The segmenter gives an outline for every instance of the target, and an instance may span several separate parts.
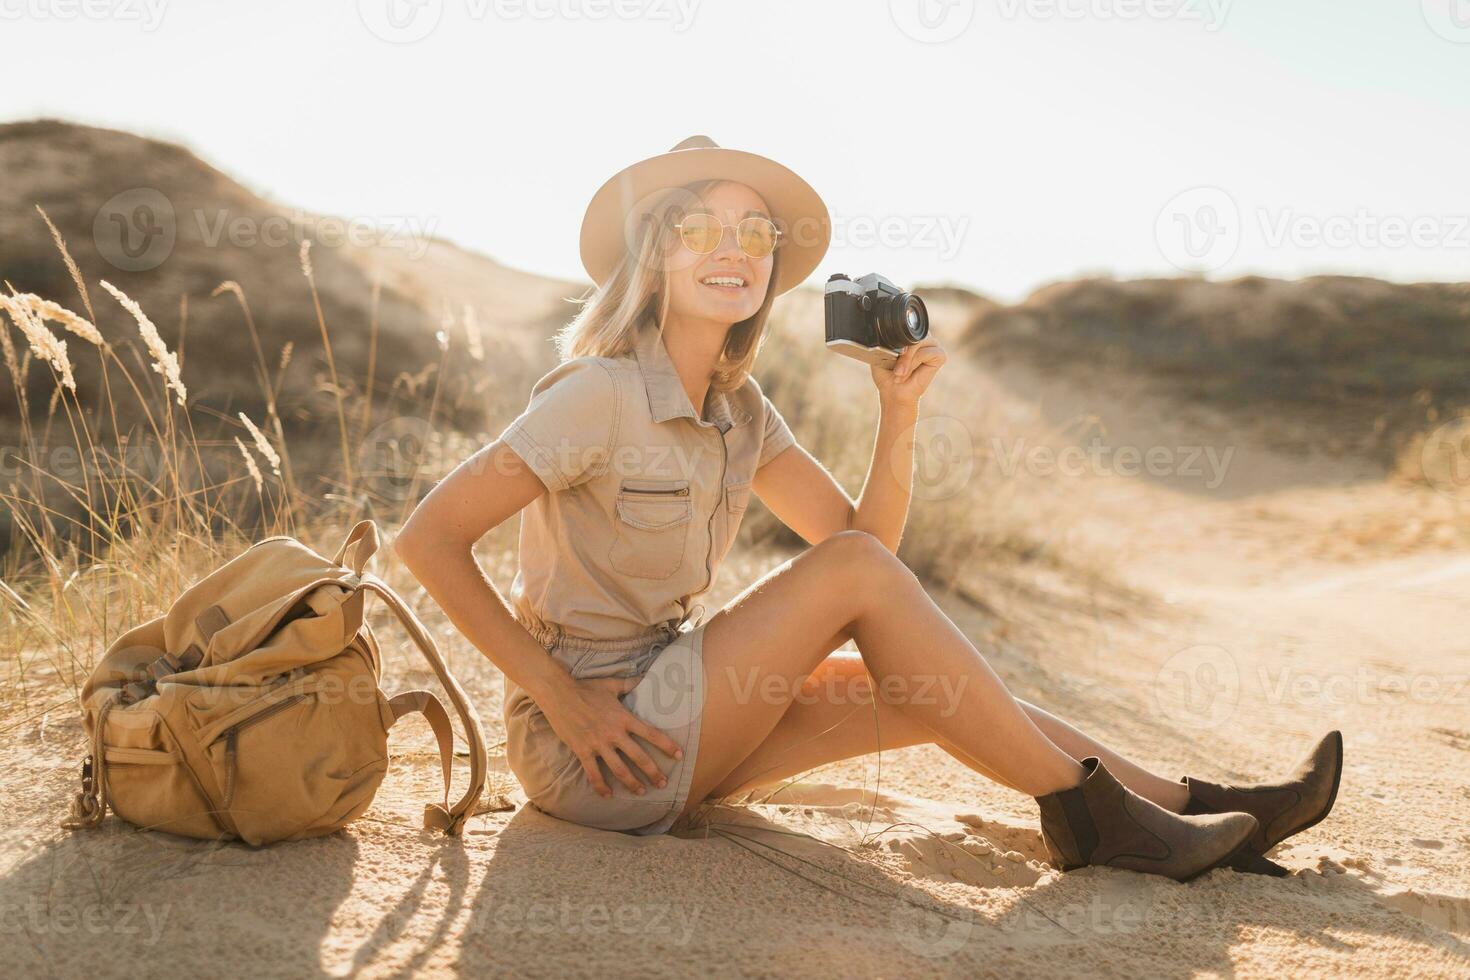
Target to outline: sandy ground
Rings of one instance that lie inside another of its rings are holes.
[[[114,819],[98,832],[69,836],[55,828],[73,782],[81,729],[68,708],[6,727],[0,754],[4,775],[0,893],[7,975],[282,974],[443,971],[544,976],[736,974],[745,975],[1462,975],[1470,974],[1470,788],[1470,551],[1457,546],[1470,499],[1383,484],[1342,461],[1289,459],[1200,423],[1150,415],[1143,402],[1036,382],[1013,370],[997,394],[1047,413],[1111,412],[1112,439],[1178,447],[1225,438],[1235,450],[1227,481],[1203,490],[1179,472],[1160,478],[1090,472],[1064,488],[1086,506],[1078,532],[1114,557],[1115,573],[1142,597],[1125,615],[1037,605],[1013,628],[955,599],[940,604],[991,656],[1011,686],[1168,775],[1250,780],[1284,772],[1322,731],[1343,729],[1347,762],[1334,815],[1274,852],[1294,874],[1278,880],[1218,870],[1190,884],[1100,868],[1061,875],[1045,865],[1033,803],[972,774],[935,749],[918,748],[827,767],[758,804],[711,809],[701,830],[682,837],[635,838],[572,827],[524,806],[475,818],[463,840],[445,841],[416,829],[416,815],[437,777],[425,728],[396,734],[394,767],[369,816],[332,838],[254,850],[137,832]],[[453,654],[490,719],[497,717],[499,680],[461,646]],[[783,556],[743,555],[722,573],[726,595]],[[425,677],[402,651],[387,686],[410,687]],[[395,628],[382,620],[384,648],[406,648]],[[409,594],[433,623],[443,624],[420,595]],[[1405,537],[1409,514],[1430,528]]]

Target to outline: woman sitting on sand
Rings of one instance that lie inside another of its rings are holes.
[[[816,268],[831,238],[827,208],[805,180],[771,160],[696,137],[617,173],[594,196],[583,222],[580,254],[598,288],[560,337],[565,360],[535,383],[526,411],[431,490],[396,539],[394,548],[459,629],[506,675],[507,760],[531,802],[552,815],[594,827],[643,834],[667,832],[707,799],[725,797],[835,761],[920,743],[934,743],[977,772],[1038,799],[1043,840],[1060,869],[1100,864],[1187,879],[1223,863],[1247,867],[1274,844],[1322,819],[1333,805],[1341,764],[1341,739],[1334,731],[1281,783],[1239,787],[1156,776],[1041,709],[1018,700],[895,554],[908,514],[918,402],[947,357],[932,337],[906,348],[893,367],[871,366],[881,410],[871,469],[856,503],[801,446],[750,373],[774,297],[803,282]],[[706,621],[700,604],[734,538],[752,492],[812,547],[762,577]],[[471,553],[477,539],[523,509],[519,568],[506,602]],[[883,697],[855,706],[850,693],[876,681]],[[852,639],[860,655],[833,653]]]

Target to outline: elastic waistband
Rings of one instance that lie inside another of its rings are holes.
[[[589,638],[566,634],[560,624],[544,622],[529,617],[518,610],[513,610],[514,617],[538,643],[548,650],[559,647],[566,650],[618,652],[644,648],[659,640],[673,639],[678,635],[685,623],[691,621],[691,616],[669,620],[635,633],[606,638]],[[703,606],[698,604],[694,609],[702,615]]]

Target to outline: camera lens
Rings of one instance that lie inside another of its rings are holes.
[[[879,339],[882,345],[891,349],[900,349],[918,342],[927,336],[929,325],[927,310],[922,300],[912,293],[899,293],[888,297],[880,305],[876,317]]]

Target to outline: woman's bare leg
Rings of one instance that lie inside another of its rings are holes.
[[[935,744],[966,765],[1005,785],[999,776],[890,705],[873,699],[870,676],[859,654],[840,652],[827,656],[809,678],[769,736],[710,793],[714,798],[734,796],[760,786],[773,784],[827,764],[912,745]],[[1017,699],[1043,733],[1076,760],[1096,756],[1126,786],[1167,809],[1181,813],[1189,798],[1185,786],[1150,772],[1043,709]],[[849,637],[840,634],[829,642],[829,648],[841,647]]]
[[[1021,699],[1022,707],[1047,737],[1075,759],[1096,756],[1117,780],[1133,791],[1162,807],[1181,814],[1189,802],[1189,792],[1184,784],[1158,775],[1117,753],[1067,722]]]
[[[972,644],[932,600],[912,572],[870,534],[841,531],[764,577],[709,621],[704,631],[703,654],[706,694],[690,801],[702,801],[764,742],[781,721],[803,684],[827,657],[834,637],[844,632],[857,642],[863,661],[877,683],[878,700],[930,734],[928,740],[942,739],[1017,790],[1037,797],[1079,784],[1085,774],[1079,763],[1045,736]]]
[[[732,796],[757,787],[775,783],[827,764],[887,750],[938,742],[933,732],[888,704],[873,701],[870,677],[860,655],[836,653],[825,658],[803,685],[798,700],[790,705],[768,737],[709,794],[714,798]]]

